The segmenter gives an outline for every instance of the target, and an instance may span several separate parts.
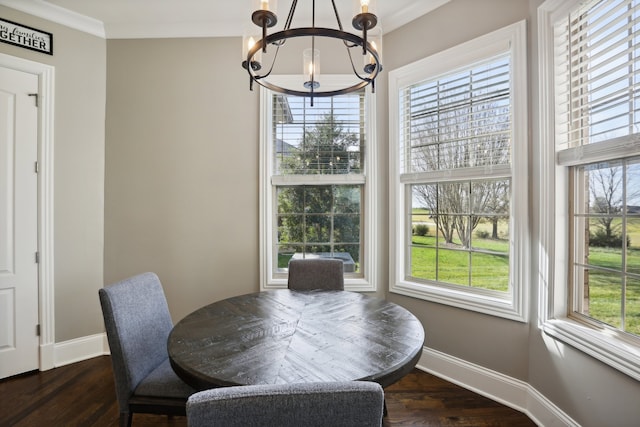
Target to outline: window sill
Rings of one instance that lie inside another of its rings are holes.
[[[358,278],[354,279],[345,278],[345,291],[364,292],[376,292],[376,286],[370,282],[362,278]],[[285,278],[283,279],[273,279],[267,283],[261,286],[261,290],[278,289],[287,289],[287,279]]]
[[[640,347],[615,337],[608,331],[593,328],[570,319],[554,319],[543,323],[542,329],[546,334],[563,342],[589,355],[635,379],[640,381]]]
[[[493,316],[526,323],[526,313],[523,306],[519,306],[514,302],[518,299],[509,294],[502,298],[497,296],[475,292],[468,292],[463,289],[446,288],[432,285],[421,284],[405,281],[401,281],[391,286],[390,292],[468,310],[477,312]]]

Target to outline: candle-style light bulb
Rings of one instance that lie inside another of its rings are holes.
[[[368,13],[369,5],[369,0],[361,0],[361,12],[364,13]]]
[[[363,59],[364,72],[367,74],[379,73],[382,69],[381,58],[383,44],[382,35],[382,30],[380,26],[378,26],[369,34],[368,42],[370,49],[366,49],[366,55]]]
[[[302,73],[306,80],[304,83],[304,87],[308,89],[316,89],[320,86],[319,79],[319,75],[321,71],[320,58],[320,54],[319,50],[315,49],[305,49],[303,52],[303,64]]]
[[[261,0],[261,10],[269,10],[269,0]]]
[[[242,67],[247,69],[250,64],[252,71],[257,71],[261,69],[262,52],[263,51],[259,50],[253,54],[250,60],[250,63],[247,62],[247,58],[250,52],[255,48],[259,38],[260,37],[250,34],[247,27],[244,32],[242,44]]]
[[[373,55],[370,55],[370,64],[374,65],[375,63],[375,59]],[[374,40],[369,43],[372,45],[373,49],[377,51],[377,46]]]

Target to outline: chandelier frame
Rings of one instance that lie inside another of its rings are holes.
[[[315,27],[315,0],[313,0],[313,14],[312,27],[290,28],[297,4],[297,0],[294,0],[292,4],[284,30],[267,35],[266,28],[274,26],[278,19],[273,12],[257,11],[252,15],[252,21],[258,26],[262,28],[262,37],[248,50],[246,59],[242,64],[249,74],[251,91],[254,82],[272,91],[289,95],[304,97],[311,97],[313,103],[313,97],[328,97],[345,94],[357,91],[369,85],[373,88],[371,92],[375,92],[375,79],[382,70],[380,55],[374,44],[367,40],[367,32],[376,26],[378,21],[376,15],[369,13],[362,13],[355,16],[352,21],[354,28],[363,32],[363,37],[343,30],[334,0],[331,0],[339,29]],[[290,38],[311,37],[312,50],[315,43],[315,37],[321,37],[342,40],[346,48],[353,73],[360,81],[355,84],[341,89],[327,90],[317,90],[319,86],[318,82],[311,81],[304,84],[306,91],[284,87],[268,81],[276,61],[280,47]],[[276,49],[271,66],[264,74],[258,74],[264,67],[253,58],[261,51],[265,53],[268,45],[273,45]],[[353,61],[351,49],[360,46],[364,57],[368,52],[371,56],[371,63],[363,66],[364,76],[359,73]]]

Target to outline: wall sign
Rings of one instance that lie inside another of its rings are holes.
[[[53,53],[53,36],[51,33],[39,30],[0,18],[0,42],[11,44],[32,50],[52,55]]]

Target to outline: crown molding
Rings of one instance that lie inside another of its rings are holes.
[[[44,19],[102,38],[106,38],[106,35],[103,22],[77,13],[46,2],[42,0],[34,0],[30,1],[18,0],[0,0],[0,4],[37,17]]]
[[[416,1],[407,6],[397,10],[396,12],[389,16],[385,16],[383,23],[383,29],[385,33],[390,32],[448,3],[451,0],[430,0],[428,1]]]
[[[0,0],[0,4],[19,11],[105,39],[148,38],[175,38],[198,37],[225,37],[238,33],[238,27],[231,22],[221,21],[215,23],[202,21],[192,22],[148,23],[139,22],[133,23],[110,23],[106,24],[97,19],[86,16],[50,3],[44,0]],[[413,2],[408,6],[401,8],[391,15],[384,18],[384,31],[389,32],[401,27],[409,22],[434,10],[449,2],[451,0],[429,0]]]

